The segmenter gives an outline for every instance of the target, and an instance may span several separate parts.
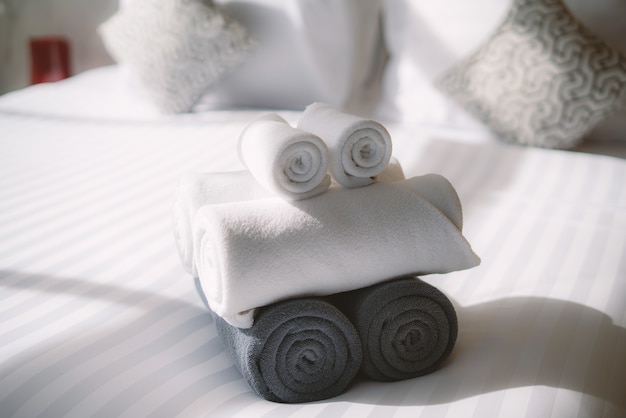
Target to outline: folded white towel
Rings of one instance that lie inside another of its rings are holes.
[[[330,152],[330,172],[336,181],[343,186],[349,188],[365,186],[374,182],[373,178],[384,170],[390,159],[392,152],[392,145],[390,135],[384,126],[376,121],[345,113],[325,104],[319,103],[313,103],[306,108],[298,122],[298,128],[316,134],[325,141]]]
[[[327,145],[318,136],[293,127],[277,114],[267,114],[251,122],[242,132],[239,139],[239,155],[241,160],[262,186],[280,196],[293,200],[306,199],[326,191],[330,185],[330,177],[327,173],[329,160]]]
[[[275,197],[273,193],[261,185],[248,170],[241,171],[220,173],[190,173],[182,177],[179,182],[174,201],[173,210],[173,219],[175,239],[178,252],[183,266],[187,272],[197,278],[197,272],[193,257],[193,248],[192,225],[193,219],[198,209],[204,205],[261,199]],[[392,158],[389,165],[378,177],[379,181],[397,181],[405,178],[401,165],[396,159]]]
[[[194,254],[198,275],[211,309],[230,323],[243,329],[253,324],[254,309],[276,301],[294,297],[331,294],[363,287],[406,274],[444,273],[476,266],[479,260],[453,220],[461,217],[460,213],[449,215],[422,196],[421,187],[432,190],[434,184],[438,184],[448,203],[456,193],[447,181],[437,181],[435,174],[392,183],[380,182],[364,188],[348,189],[337,187],[311,199],[290,202],[277,198],[201,206],[193,220]],[[453,210],[454,205],[448,204],[445,211]]]

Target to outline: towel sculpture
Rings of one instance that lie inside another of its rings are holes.
[[[390,135],[384,126],[376,121],[345,113],[326,104],[320,103],[313,103],[306,108],[298,122],[298,128],[316,134],[326,142],[330,151],[330,171],[333,178],[344,187],[350,188],[365,186],[374,183],[374,177],[384,170],[392,155],[392,144]]]
[[[221,338],[250,387],[263,398],[279,402],[307,402],[336,396],[345,390],[360,368],[371,378],[379,380],[399,380],[427,373],[437,368],[448,355],[456,338],[456,315],[444,295],[412,276],[417,274],[444,273],[473,267],[481,262],[462,235],[461,204],[453,187],[443,176],[432,174],[406,179],[398,162],[386,156],[386,150],[363,145],[361,155],[383,153],[387,162],[360,179],[370,184],[353,188],[352,175],[333,175],[334,181],[328,188],[322,180],[321,187],[305,199],[283,191],[275,173],[310,160],[279,156],[285,147],[272,142],[286,132],[307,138],[300,130],[290,129],[282,119],[270,115],[252,122],[242,133],[239,152],[248,170],[239,172],[191,174],[181,180],[174,206],[174,226],[178,250],[185,269],[195,277],[201,296],[214,315]],[[328,143],[328,135],[314,134],[326,142],[331,164],[342,150]],[[276,154],[250,151],[265,142]],[[334,127],[345,135],[346,127]],[[348,177],[351,187],[341,185]],[[354,127],[358,132],[363,126],[357,122]],[[389,320],[391,326],[380,327]]]

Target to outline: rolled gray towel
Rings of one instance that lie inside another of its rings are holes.
[[[220,337],[250,387],[261,397],[274,402],[295,403],[315,401],[333,397],[343,393],[360,369],[362,355],[359,337],[352,324],[337,308],[322,299],[304,298],[280,302],[258,309],[253,327],[244,329],[235,327],[218,316],[214,315]]]
[[[444,362],[451,352],[455,344],[458,330],[456,313],[452,304],[444,294],[434,287],[415,277],[405,277],[338,295],[332,302],[343,311],[354,324],[360,337],[363,348],[363,359],[362,370],[372,379],[382,381],[391,381],[402,380],[427,374],[437,369]]]

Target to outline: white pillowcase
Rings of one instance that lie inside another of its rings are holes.
[[[383,97],[375,115],[381,120],[415,124],[441,126],[487,131],[480,123],[434,88],[433,84],[436,77],[460,59],[477,48],[504,17],[508,9],[509,1],[488,0],[443,0],[439,1],[413,0],[384,0],[383,5],[385,39],[390,58],[385,71],[383,85]]]
[[[486,40],[503,20],[512,4],[512,0],[443,0],[439,1],[415,0],[383,0],[384,34],[390,57],[383,79],[383,97],[376,111],[376,117],[382,120],[476,131],[491,135],[485,126],[435,89],[434,80],[459,60],[472,53]],[[626,27],[623,23],[626,15],[626,3],[613,0],[564,0],[574,14],[595,33],[618,50],[626,54]],[[591,137],[606,137],[626,139],[626,110],[600,124],[592,133]]]
[[[255,49],[244,63],[207,92],[197,110],[231,107],[264,107],[301,110],[312,102],[324,102],[343,109],[362,114],[371,113],[380,94],[380,79],[386,57],[383,46],[380,16],[381,0],[250,0],[240,1],[222,0],[215,2],[222,5],[223,10],[246,28],[257,44]]]
[[[224,75],[243,62],[248,56],[251,44],[244,28],[224,14],[209,0],[137,0],[120,8],[118,12],[101,25],[100,32],[104,43],[110,53],[121,66],[126,69],[152,103],[165,113],[189,112],[206,90],[219,81]]]

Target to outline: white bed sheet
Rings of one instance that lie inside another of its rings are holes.
[[[187,171],[227,171],[241,168],[234,146],[240,131],[256,112],[227,111],[163,118],[129,111],[114,113],[102,98],[99,108],[73,81],[37,87],[0,98],[0,369],[0,412],[6,417],[111,416],[247,416],[546,417],[622,417],[626,412],[626,160],[612,157],[502,145],[460,132],[433,132],[405,126],[390,126],[396,155],[408,177],[435,171],[446,176],[457,188],[465,210],[464,234],[483,260],[481,266],[467,271],[423,277],[446,293],[457,306],[460,325],[458,343],[445,367],[431,375],[401,382],[379,383],[358,379],[343,396],[310,404],[284,405],[261,400],[251,392],[225,351],[188,275],[182,269],[173,241],[170,210],[177,179]],[[104,78],[95,77],[103,94],[110,91]],[[282,113],[291,121],[298,113]]]

